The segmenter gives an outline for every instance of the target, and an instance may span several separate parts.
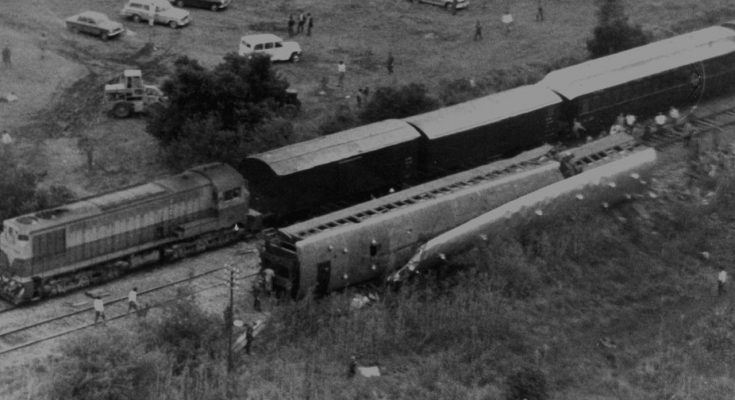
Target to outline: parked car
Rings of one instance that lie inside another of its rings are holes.
[[[215,11],[222,10],[226,8],[231,4],[232,0],[168,0],[174,4],[178,7],[196,7],[208,9]]]
[[[273,34],[254,34],[242,36],[239,47],[239,54],[243,56],[255,53],[262,53],[270,55],[272,61],[290,61],[295,62],[299,60],[302,51],[300,45],[295,42],[284,42],[283,39]]]
[[[121,11],[121,15],[126,18],[130,18],[136,22],[147,21],[167,25],[174,29],[188,24],[192,21],[189,12],[172,6],[167,0],[129,0]]]
[[[442,7],[446,9],[451,9],[453,5],[453,0],[418,0],[419,3],[423,3],[430,4]],[[457,9],[463,9],[469,6],[469,0],[457,0]],[[412,2],[415,0],[409,0]]]
[[[66,25],[69,30],[73,32],[82,32],[98,36],[103,40],[107,40],[123,33],[125,29],[122,24],[110,20],[105,14],[92,11],[86,11],[70,17],[65,20]]]

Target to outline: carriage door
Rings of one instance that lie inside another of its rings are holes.
[[[317,263],[317,282],[315,290],[315,295],[319,297],[326,295],[328,293],[331,274],[331,262],[329,261]]]

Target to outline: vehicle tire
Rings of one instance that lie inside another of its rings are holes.
[[[108,34],[109,33],[103,32],[100,36],[103,41],[107,41],[109,38]]]
[[[184,7],[184,3],[183,0],[178,0],[176,3],[177,7],[183,8]]]
[[[140,23],[142,20],[140,16],[136,14],[135,13],[132,17],[132,20],[137,23]]]
[[[168,24],[170,28],[174,29],[178,28],[178,23],[175,21],[170,21]]]
[[[129,117],[132,113],[132,105],[129,103],[124,102],[120,102],[120,103],[115,104],[112,111],[114,116],[117,118],[125,118]]]
[[[69,29],[72,33],[76,34],[80,31],[77,28],[72,26],[72,27],[69,28]]]
[[[217,5],[212,5],[211,7],[211,11],[215,12],[219,10],[219,9]]]
[[[451,5],[451,3],[447,2],[444,4],[444,8],[447,10],[449,10]]]
[[[289,59],[289,61],[293,62],[294,63],[298,62],[300,59],[300,58],[299,54],[295,53],[292,53]]]

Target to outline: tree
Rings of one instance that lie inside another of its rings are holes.
[[[639,25],[634,25],[629,22],[623,6],[622,0],[598,0],[599,4],[599,9],[597,13],[598,19],[598,24],[593,31],[593,37],[587,40],[587,48],[590,53],[592,58],[596,58],[615,53],[646,44],[650,41],[650,37],[642,29]]]
[[[279,110],[289,102],[286,90],[290,85],[273,70],[268,57],[258,56],[250,58],[228,53],[222,63],[209,70],[200,65],[198,61],[187,57],[181,57],[174,62],[174,75],[162,85],[162,89],[168,98],[168,105],[152,115],[148,122],[147,131],[157,138],[170,155],[169,160],[182,165],[218,160],[236,164],[244,156],[255,151],[261,151],[287,142],[292,132],[292,126],[279,115]]]
[[[64,187],[51,185],[48,189],[37,188],[41,177],[19,166],[11,152],[5,151],[0,156],[0,193],[4,194],[0,198],[0,221],[13,217],[42,209],[49,208],[71,201],[74,197],[73,193]]]
[[[393,118],[402,118],[433,110],[439,107],[439,102],[427,94],[427,90],[423,85],[415,83],[396,87],[381,87],[377,89],[366,104],[364,109],[360,115],[360,120],[365,124]]]

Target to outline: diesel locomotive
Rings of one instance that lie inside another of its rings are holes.
[[[0,296],[14,303],[31,301],[111,279],[127,271],[153,262],[176,259],[230,243],[243,237],[249,229],[257,228],[257,215],[249,211],[249,195],[244,178],[231,167],[219,162],[193,168],[178,175],[108,193],[87,198],[55,208],[20,216],[4,221],[0,242]]]

